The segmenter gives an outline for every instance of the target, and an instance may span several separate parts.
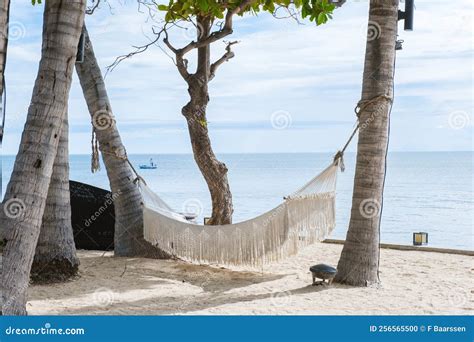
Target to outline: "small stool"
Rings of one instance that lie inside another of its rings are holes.
[[[310,271],[312,272],[312,277],[313,281],[312,285],[331,285],[333,280],[337,273],[337,269],[328,265],[324,264],[318,264],[310,267]],[[316,282],[316,278],[322,279],[322,281]],[[328,282],[327,283],[324,281],[328,280]]]

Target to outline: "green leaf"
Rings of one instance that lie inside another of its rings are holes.
[[[165,21],[170,22],[173,20],[173,16],[171,12],[167,12],[165,16]]]
[[[327,20],[326,13],[325,15],[322,11],[321,14],[320,12],[317,18],[317,25],[319,25],[324,24]]]
[[[308,14],[307,7],[305,6],[303,6],[301,13],[302,14],[302,18],[306,18]]]
[[[198,16],[209,19],[214,25],[216,20],[221,20],[225,18],[225,13],[234,9],[244,0],[164,0],[159,2],[164,3],[157,6],[158,10],[166,12],[165,19],[168,23],[181,20],[190,20],[195,21]],[[241,16],[248,14],[257,14],[262,11],[273,13],[279,7],[294,7],[301,18],[314,22],[318,25],[322,25],[332,18],[332,14],[336,6],[328,0],[253,0],[236,15]],[[32,0],[32,2],[38,3],[41,0]]]
[[[201,126],[205,128],[207,127],[207,123],[206,119],[199,119],[198,122]]]
[[[209,8],[209,4],[208,4],[207,0],[197,0],[198,2],[198,6],[202,11],[207,12]]]

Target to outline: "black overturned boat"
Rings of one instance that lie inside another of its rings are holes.
[[[113,198],[111,192],[106,190],[83,183],[70,180],[70,191],[72,215],[72,223],[75,243],[77,249],[112,251],[114,247],[114,231],[115,219]]]

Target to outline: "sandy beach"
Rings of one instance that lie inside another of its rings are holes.
[[[79,277],[66,283],[47,286],[35,285],[29,288],[28,314],[36,315],[181,315],[185,314],[202,315],[405,315],[461,315],[472,314],[474,306],[473,258],[469,256],[416,251],[381,250],[381,286],[365,288],[357,288],[335,284],[328,286],[311,286],[311,276],[308,267],[317,263],[336,265],[341,251],[342,245],[321,243],[308,247],[299,254],[278,263],[267,265],[259,272],[191,264],[179,261],[169,261],[134,258],[114,258],[112,254],[95,251],[79,251],[81,262]]]

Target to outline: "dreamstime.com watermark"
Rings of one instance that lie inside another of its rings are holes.
[[[459,110],[459,111],[450,112],[448,120],[449,125],[452,129],[459,130],[463,129],[470,126],[472,121],[472,119],[468,113],[464,111]]]
[[[377,22],[373,21],[369,21],[366,30],[366,37],[367,41],[371,41],[379,39],[382,33],[382,31],[381,27]]]
[[[277,130],[283,130],[289,128],[292,124],[292,117],[290,113],[286,111],[282,110],[280,110],[273,113],[272,113],[270,121],[273,128]]]
[[[291,291],[285,291],[281,292],[274,292],[272,293],[270,298],[271,302],[271,305],[276,309],[284,307],[290,306],[291,303],[293,299],[292,300],[292,295]]]
[[[381,204],[378,200],[371,198],[367,198],[369,199],[365,199],[360,203],[359,208],[360,213],[364,218],[371,219],[379,216],[379,215],[381,211]]]
[[[5,329],[5,334],[8,335],[85,335],[85,328],[53,328],[50,323],[45,323],[44,327],[34,328],[17,328],[10,326]]]
[[[101,207],[89,218],[85,220],[85,226],[88,227],[101,215],[106,211],[108,207],[110,207],[121,194],[121,190],[116,191],[118,192],[111,194],[113,195],[107,194],[107,199]]]
[[[21,39],[25,37],[26,35],[26,29],[23,23],[18,21],[14,21],[9,23],[6,31],[1,29],[0,33],[0,37],[5,38],[3,37],[8,37],[9,42],[10,41],[16,41]]]
[[[202,203],[199,199],[194,198],[190,198],[183,202],[182,209],[183,213],[186,214],[192,215],[198,217],[203,213],[204,209],[204,207]]]
[[[26,206],[23,200],[22,200],[18,198],[11,198],[5,202],[3,207],[5,215],[9,218],[14,219],[16,219],[22,216],[25,210]]]
[[[112,113],[106,109],[102,109],[95,112],[92,117],[92,123],[95,129],[99,130],[99,131],[108,129],[114,126],[115,124],[115,119]]]
[[[112,290],[108,288],[103,287],[96,290],[95,290],[92,296],[92,300],[94,304],[101,306],[109,306],[113,304],[117,301],[116,298],[116,293]]]

